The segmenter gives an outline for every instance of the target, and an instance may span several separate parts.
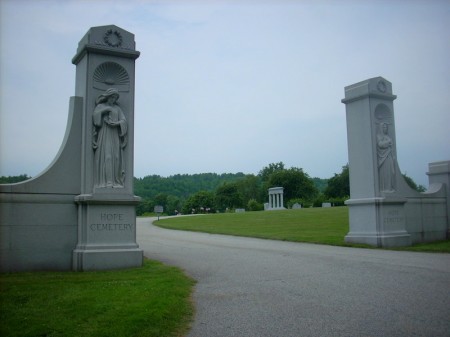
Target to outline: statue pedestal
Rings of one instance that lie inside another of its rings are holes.
[[[345,237],[345,242],[350,243],[360,243],[380,247],[388,247],[407,246],[411,245],[411,237],[405,229],[406,222],[404,208],[407,199],[395,198],[397,199],[379,198],[369,198],[365,199],[352,199],[345,201],[349,208],[349,213],[350,231]]]
[[[80,271],[90,270],[113,269],[141,266],[143,261],[143,251],[139,249],[136,240],[136,223],[135,206],[139,201],[138,197],[128,197],[120,195],[111,195],[107,196],[97,195],[81,195],[75,198],[78,205],[79,220],[78,227],[78,242],[77,246],[73,252],[73,269]]]

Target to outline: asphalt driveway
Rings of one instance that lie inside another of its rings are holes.
[[[338,247],[247,238],[161,229],[150,224],[156,218],[137,218],[137,240],[146,257],[180,267],[189,275],[198,281],[193,295],[196,308],[196,317],[188,337],[238,337],[365,336],[428,336],[432,337],[450,336],[450,254],[415,253]]]

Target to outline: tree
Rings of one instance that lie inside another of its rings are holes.
[[[313,181],[307,174],[303,172],[303,169],[293,167],[289,169],[277,171],[271,174],[269,178],[268,187],[275,187],[279,186],[284,188],[284,199],[287,201],[294,198],[312,199],[318,194],[318,190],[314,185]]]
[[[183,213],[188,214],[194,213],[213,212],[214,210],[214,193],[207,191],[199,191],[188,198],[184,204],[183,209]]]
[[[136,207],[136,215],[139,216],[140,216],[146,213],[152,213],[154,210],[155,203],[154,203],[153,199],[143,199]]]
[[[25,174],[21,174],[23,175],[15,176],[1,176],[0,179],[0,184],[7,184],[16,183],[30,179],[32,178],[28,176]]]
[[[243,201],[238,189],[238,185],[235,181],[234,183],[225,183],[218,187],[215,194],[215,201],[217,209],[224,210],[227,208],[231,209],[241,207],[243,207]]]
[[[336,174],[328,180],[328,185],[324,192],[325,196],[329,198],[344,198],[350,196],[349,177],[349,164],[343,166],[340,174]]]
[[[422,185],[417,185],[413,179],[407,175],[406,171],[405,173],[402,173],[402,175],[406,182],[409,186],[410,187],[418,192],[425,192],[426,190],[426,188]]]
[[[182,203],[181,199],[175,196],[169,195],[167,198],[167,204],[165,212],[170,215],[175,215],[182,211]]]
[[[250,199],[247,204],[247,210],[250,211],[260,211],[264,209],[264,208],[263,204],[259,203],[258,201],[254,199]]]
[[[241,179],[236,181],[237,188],[242,199],[243,205],[245,205],[252,199],[263,201],[261,190],[262,190],[261,177],[250,174],[245,176],[245,177]],[[265,193],[264,196],[265,198]]]
[[[263,182],[267,182],[269,179],[269,178],[273,173],[278,172],[285,170],[285,166],[283,162],[278,162],[280,163],[272,163],[262,169],[258,174]]]
[[[168,196],[166,193],[159,193],[153,198],[155,206],[156,205],[163,206],[164,211],[166,211],[167,206]]]

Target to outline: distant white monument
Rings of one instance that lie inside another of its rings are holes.
[[[274,187],[268,189],[269,199],[269,201],[268,206],[266,210],[280,210],[285,209],[283,205],[284,205],[284,188],[282,187]]]
[[[343,102],[346,106],[347,131],[350,179],[350,200],[345,201],[349,208],[350,231],[345,238],[346,242],[363,243],[381,247],[406,246],[415,243],[449,239],[450,227],[449,219],[450,207],[450,161],[437,162],[429,164],[429,178],[430,186],[427,192],[419,193],[409,187],[403,178],[397,162],[395,123],[393,101],[397,98],[392,92],[392,83],[381,77],[376,77],[346,87]]]

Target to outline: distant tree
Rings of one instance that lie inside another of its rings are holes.
[[[243,202],[242,197],[239,192],[238,183],[234,182],[229,182],[223,184],[217,188],[215,195],[215,200],[216,208],[223,211],[227,208],[232,209],[236,208],[243,207]]]
[[[169,195],[167,198],[166,210],[164,211],[169,215],[175,215],[181,212],[182,210],[182,206],[183,204],[181,199],[175,196]]]
[[[328,179],[319,178],[317,177],[312,178],[312,179],[316,188],[317,188],[319,192],[324,193],[324,192],[328,185]]]
[[[165,193],[159,193],[153,198],[153,202],[156,207],[156,205],[161,206],[163,206],[164,212],[166,212],[168,199],[168,195]]]
[[[260,211],[264,209],[264,208],[263,204],[258,202],[258,201],[254,199],[250,199],[247,204],[246,210],[247,209],[249,211]]]
[[[237,188],[242,199],[243,205],[247,204],[251,200],[253,199],[262,201],[261,196],[262,185],[261,178],[252,174],[248,174],[243,178],[236,181]]]
[[[328,198],[344,198],[350,196],[349,177],[349,168],[348,164],[343,166],[340,174],[336,174],[328,180],[328,185],[323,194]],[[409,186],[413,189],[419,192],[423,192],[426,190],[424,186],[416,184],[413,179],[405,173],[402,175]]]
[[[341,173],[335,175],[328,180],[328,185],[324,192],[324,195],[329,198],[341,198],[350,196],[349,177],[349,168],[348,164],[344,166],[343,165]]]
[[[405,173],[402,173],[402,175],[406,182],[409,186],[410,187],[415,190],[419,192],[425,192],[426,190],[426,188],[422,185],[417,185],[413,179],[407,175],[406,171]]]
[[[21,182],[32,178],[25,174],[21,174],[23,175],[15,176],[1,176],[0,179],[0,184],[8,184]]]
[[[275,187],[279,186],[284,188],[284,199],[287,201],[294,198],[312,199],[318,194],[318,190],[314,185],[313,181],[307,174],[303,172],[303,169],[293,167],[289,169],[277,171],[271,174],[269,178],[269,187]]]
[[[189,197],[186,201],[183,206],[183,213],[187,214],[194,213],[213,212],[215,212],[214,193],[209,191],[199,191]]]
[[[146,213],[151,213],[155,210],[154,209],[155,204],[153,199],[143,199],[136,207],[136,215],[139,216],[143,215]]]
[[[276,172],[279,172],[285,170],[285,166],[283,162],[278,162],[280,163],[272,163],[260,170],[259,174],[258,174],[263,182],[267,182],[272,174]]]
[[[168,177],[162,177],[158,175],[150,175],[143,178],[134,178],[134,192],[136,195],[146,199],[153,199],[157,194],[162,193],[178,197],[182,200],[197,192],[202,190],[213,191],[224,182],[230,182],[239,180],[245,177],[245,174],[241,173],[232,174],[230,173],[217,174],[213,173],[192,174],[194,175],[182,174],[184,175],[179,174]]]

